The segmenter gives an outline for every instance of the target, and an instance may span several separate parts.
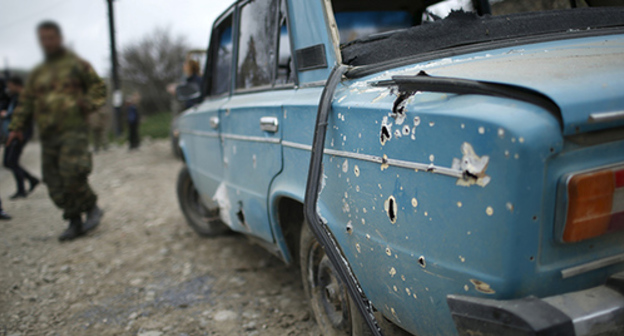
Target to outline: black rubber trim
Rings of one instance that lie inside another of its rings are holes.
[[[532,335],[536,336],[575,335],[574,325],[570,317],[551,305],[535,297],[531,297],[515,300],[503,301],[456,295],[448,295],[447,301],[458,332],[460,336],[476,335],[485,336],[511,335],[516,336]]]
[[[327,255],[339,276],[345,285],[355,304],[365,320],[373,335],[382,336],[382,332],[375,318],[372,305],[362,290],[350,267],[330,230],[320,217],[317,211],[317,206],[323,171],[323,158],[328,121],[335,89],[340,83],[347,69],[346,65],[338,65],[332,70],[322,94],[319,104],[316,122],[305,197],[305,215],[308,225],[318,241],[323,247]]]
[[[437,59],[446,58],[478,52],[538,43],[563,40],[589,37],[613,35],[624,33],[623,27],[609,27],[589,30],[547,34],[504,40],[499,40],[449,48],[450,49],[439,50],[428,52],[406,57],[368,65],[364,65],[353,67],[344,75],[348,78],[355,79],[374,74],[380,72],[396,68]]]
[[[400,93],[413,94],[418,91],[460,94],[473,94],[507,98],[526,102],[544,108],[556,118],[563,130],[563,121],[561,112],[559,106],[547,96],[537,91],[523,87],[507,84],[446,77],[431,77],[422,70],[417,76],[394,76],[389,80],[380,81],[372,84],[375,86],[397,86]]]

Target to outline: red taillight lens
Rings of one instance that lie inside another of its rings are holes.
[[[564,242],[576,242],[605,234],[605,233],[624,229],[624,168],[620,167],[615,169],[607,169],[574,175],[569,178],[567,186],[568,202],[566,221],[562,238]]]

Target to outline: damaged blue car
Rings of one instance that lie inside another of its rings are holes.
[[[180,147],[185,164],[179,176],[177,191],[182,210],[192,228],[202,235],[213,236],[232,230],[244,234],[286,262],[299,266],[313,313],[324,335],[614,335],[624,333],[624,8],[619,0],[512,1],[338,0],[246,0],[236,2],[213,23],[202,90],[180,85],[178,98],[200,100],[179,118]]]

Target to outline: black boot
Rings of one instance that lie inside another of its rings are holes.
[[[10,200],[16,200],[21,198],[25,198],[29,195],[26,192],[22,191],[17,191],[14,195],[10,196]]]
[[[32,193],[39,184],[40,182],[40,180],[36,178],[32,177],[30,177],[29,181],[30,185],[30,189],[29,189],[28,193]]]
[[[83,231],[85,232],[90,231],[94,229],[99,225],[104,214],[103,210],[101,210],[96,204],[91,210],[87,212],[87,218],[84,227]]]
[[[78,217],[70,220],[69,227],[58,237],[59,241],[67,241],[72,240],[79,237],[84,234],[82,218]]]
[[[0,209],[0,220],[10,220],[13,218],[3,210]]]

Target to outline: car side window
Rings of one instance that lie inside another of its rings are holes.
[[[295,74],[294,69],[294,64],[292,56],[288,26],[287,17],[287,11],[285,1],[282,1],[279,18],[280,28],[279,27],[278,65],[276,71],[276,85],[280,85],[294,83]]]
[[[272,84],[275,60],[275,56],[277,23],[276,17],[278,0],[253,0],[242,6],[240,13],[240,19],[236,87],[238,89],[249,89],[264,86],[268,86]]]
[[[223,20],[215,30],[217,40],[213,46],[213,58],[211,90],[210,95],[217,96],[228,92],[231,84],[231,76],[233,56],[233,43],[232,28],[233,22],[231,14],[230,16]]]

